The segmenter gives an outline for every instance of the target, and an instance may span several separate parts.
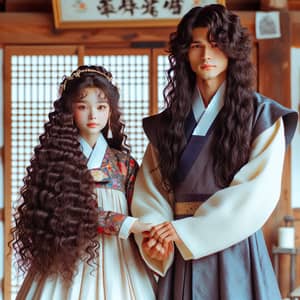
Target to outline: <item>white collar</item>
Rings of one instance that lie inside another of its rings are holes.
[[[94,147],[93,149],[90,145],[89,145],[85,139],[80,136],[79,135],[79,140],[83,154],[85,155],[88,160],[88,161],[87,165],[88,169],[100,168],[107,148],[107,143],[105,139],[101,133],[100,134]]]
[[[196,86],[194,95],[195,97],[193,104],[193,111],[197,124],[193,131],[192,135],[205,136],[224,104],[224,100],[226,85],[226,81],[224,81],[218,89],[205,110],[205,108],[203,99],[200,92]]]

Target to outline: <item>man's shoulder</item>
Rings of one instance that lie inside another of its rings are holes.
[[[169,122],[169,109],[165,109],[165,110],[157,114],[149,116],[143,119],[143,129],[149,140],[149,141],[155,145],[163,129]]]
[[[284,123],[286,139],[286,143],[289,144],[294,133],[296,126],[297,126],[298,116],[297,112],[268,97],[263,95],[259,93],[255,93],[257,101],[257,106],[255,119],[253,132],[255,138],[259,134],[264,130],[270,127],[280,118],[282,118]]]
[[[161,112],[144,118],[143,121],[143,125],[150,126],[157,123],[158,122],[163,123],[167,121],[169,113],[169,109],[166,109]]]

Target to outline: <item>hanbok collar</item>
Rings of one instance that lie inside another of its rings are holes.
[[[207,108],[205,108],[203,99],[200,92],[196,86],[194,97],[193,106],[193,111],[196,122],[198,123],[194,129],[192,135],[202,136],[206,135],[210,127],[222,108],[224,104],[224,100],[226,85],[226,81],[224,81],[219,88],[211,100]]]
[[[83,153],[88,160],[87,165],[88,169],[91,169],[100,168],[107,148],[107,143],[105,139],[101,133],[100,134],[94,147],[93,149],[90,145],[89,145],[85,139],[80,136],[79,140],[82,150]]]

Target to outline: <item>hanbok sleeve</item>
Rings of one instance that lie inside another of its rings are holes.
[[[157,161],[157,151],[150,143],[147,148],[140,168],[138,172],[135,184],[131,208],[132,215],[139,218],[139,220],[146,223],[157,224],[164,222],[164,221],[173,219],[173,213],[171,205],[172,201],[172,195],[168,194],[162,187],[161,182],[161,177]],[[141,245],[144,237],[140,234],[135,234],[135,238],[140,251],[141,255],[146,263],[152,270],[161,275],[164,275],[164,270],[167,270],[173,261],[173,253],[169,256],[168,260],[161,262],[152,259],[144,253]]]
[[[134,184],[136,179],[136,175],[139,167],[137,162],[131,157],[129,157],[127,165],[127,173],[125,183],[125,193],[128,205],[128,207],[129,215],[131,215],[130,209],[132,200]],[[129,216],[128,215],[124,221],[120,229],[119,233],[119,237],[123,239],[127,239],[128,238],[130,234],[130,230],[134,222],[139,219]]]
[[[122,225],[126,218],[126,215],[110,211],[106,211],[99,209],[98,221],[98,225],[97,230],[99,234],[116,235],[118,234]]]
[[[119,213],[111,211],[105,211],[99,208],[98,229],[98,233],[102,234],[113,235],[117,235],[123,239],[127,239],[130,233],[130,230],[133,223],[138,219],[136,218]],[[129,208],[131,201],[133,192],[133,188],[138,168],[137,162],[131,157],[128,160],[126,174],[125,183],[125,194]]]
[[[233,245],[243,240],[251,235],[261,228],[273,211],[280,197],[282,173],[285,153],[285,139],[283,122],[281,118],[276,121],[273,126],[264,131],[257,137],[253,143],[249,161],[235,175],[229,187],[220,190],[214,194],[203,204],[199,207],[193,216],[178,220],[172,221],[174,227],[182,242],[176,245],[185,260],[196,259],[215,253]]]

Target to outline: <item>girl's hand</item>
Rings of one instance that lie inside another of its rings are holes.
[[[151,230],[152,225],[148,223],[144,223],[139,221],[140,220],[136,220],[132,225],[130,229],[130,232],[135,234],[137,233],[141,233],[146,232]]]

